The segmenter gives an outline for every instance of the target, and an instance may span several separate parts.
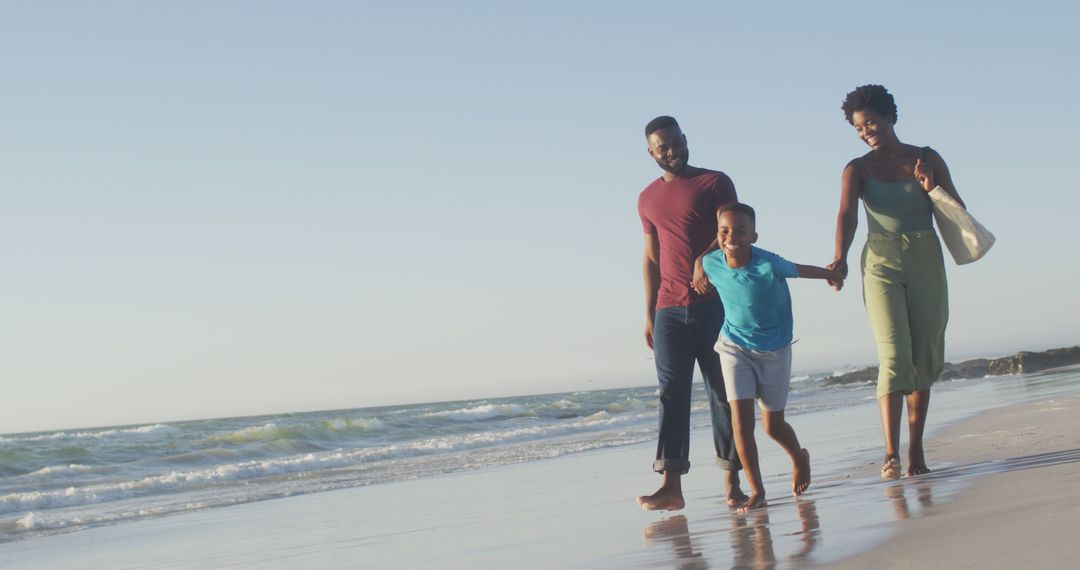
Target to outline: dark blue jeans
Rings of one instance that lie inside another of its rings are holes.
[[[660,472],[671,470],[685,474],[689,469],[690,416],[693,369],[696,360],[703,377],[711,411],[714,443],[718,463],[722,469],[735,470],[741,469],[733,437],[730,406],[727,401],[719,357],[714,349],[723,321],[723,308],[719,299],[678,307],[672,307],[658,310],[654,319],[653,336],[654,356],[660,388],[660,413],[659,440],[653,470]]]

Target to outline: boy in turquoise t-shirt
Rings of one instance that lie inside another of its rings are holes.
[[[793,461],[793,494],[802,494],[811,483],[809,452],[800,446],[796,433],[784,418],[790,380],[793,319],[787,279],[799,277],[829,280],[838,291],[844,277],[837,272],[814,266],[797,265],[775,254],[751,245],[757,241],[755,212],[750,206],[734,202],[718,209],[718,249],[705,256],[702,263],[706,273],[720,295],[725,311],[725,321],[715,348],[720,356],[727,396],[731,406],[736,448],[751,489],[751,496],[738,510],[742,512],[766,506],[754,432],[755,422],[754,401],[759,399],[765,431],[785,449]]]

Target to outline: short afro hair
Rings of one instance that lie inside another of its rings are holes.
[[[756,214],[754,209],[750,206],[744,203],[732,202],[733,203],[728,203],[721,206],[717,209],[717,217],[726,212],[733,212],[747,215],[756,226]]]
[[[678,128],[679,126],[676,120],[670,116],[659,116],[648,122],[645,128],[645,136],[647,137],[656,131],[663,129],[674,127]]]
[[[848,122],[853,125],[853,114],[858,111],[871,110],[885,117],[891,117],[893,125],[897,122],[898,110],[892,95],[881,85],[869,84],[858,87],[847,95],[842,105],[842,109]]]

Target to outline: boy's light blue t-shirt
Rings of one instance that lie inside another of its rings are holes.
[[[763,351],[776,351],[792,343],[793,320],[790,293],[785,279],[798,277],[798,270],[795,264],[771,252],[752,246],[751,260],[746,266],[739,268],[729,268],[723,250],[716,250],[703,258],[703,267],[710,280],[719,292],[725,311],[725,319],[721,333],[741,348]]]

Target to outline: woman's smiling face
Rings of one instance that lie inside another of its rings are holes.
[[[870,109],[866,109],[853,112],[851,122],[860,138],[873,149],[879,149],[882,145],[895,142],[896,137],[893,128],[893,121],[891,117],[882,115]]]

